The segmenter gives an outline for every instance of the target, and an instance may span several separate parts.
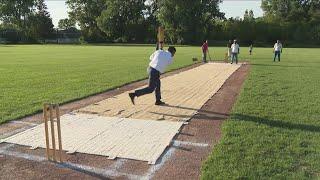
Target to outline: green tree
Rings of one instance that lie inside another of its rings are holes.
[[[267,26],[271,32],[272,26],[276,25],[282,30],[276,35],[282,39],[289,39],[292,41],[302,42],[307,41],[311,42],[317,39],[317,26],[320,22],[320,0],[262,0],[261,6],[264,12],[264,18],[269,24]]]
[[[249,22],[253,22],[254,20],[254,14],[252,10],[249,11],[247,10],[246,9],[243,20]]]
[[[25,29],[26,25],[26,22],[28,18],[34,11],[35,0],[0,0],[0,20],[4,22],[16,25],[20,28]]]
[[[313,40],[318,43],[319,46],[320,42],[320,25],[316,25],[318,26],[313,27],[311,31],[311,35]]]
[[[96,20],[106,8],[106,0],[67,0],[66,3],[68,6],[70,10],[69,14],[69,18],[77,23],[82,31],[82,33],[85,39],[89,41],[101,41],[105,40],[106,34],[102,31],[101,31],[97,24]]]
[[[106,33],[109,38],[114,39],[122,39],[122,41],[134,40],[141,31],[143,32],[144,27],[143,26],[144,19],[143,12],[146,8],[145,7],[144,0],[125,1],[121,0],[107,0],[107,9],[102,12],[100,17],[97,18],[98,26],[102,31]]]
[[[58,23],[58,28],[61,29],[65,30],[69,29],[74,28],[76,27],[76,23],[72,20],[67,18],[63,19],[60,19]]]
[[[243,19],[245,20],[249,20],[249,13],[247,9],[245,10],[247,11],[245,11]]]
[[[193,43],[202,41],[206,35],[205,29],[210,29],[206,27],[208,27],[212,19],[217,18],[223,18],[224,14],[219,11],[219,7],[218,4],[222,1],[218,0],[204,0],[200,1],[188,0],[160,0],[159,3],[159,11],[157,15],[159,21],[165,28],[167,33],[168,39],[172,42],[184,43],[187,42]]]
[[[310,17],[310,22],[315,25],[319,25],[320,23],[320,1],[313,1],[310,3],[310,7],[309,11],[311,18]]]
[[[144,11],[145,23],[147,25],[146,28],[146,36],[147,42],[155,43],[156,42],[156,38],[157,30],[160,24],[158,20],[157,16],[159,9],[159,0],[152,0],[150,1],[146,1],[145,5],[146,11]]]
[[[248,17],[250,21],[254,20],[254,14],[253,10],[250,10],[249,12],[249,16]]]
[[[35,39],[44,39],[52,37],[54,30],[54,26],[46,5],[44,2],[44,0],[36,0],[36,13],[33,14],[29,17],[28,22],[28,27],[27,31],[31,32],[30,33],[30,36]]]
[[[310,21],[313,15],[316,14],[320,7],[320,1],[318,0],[262,0],[262,2],[261,6],[265,14],[265,16],[269,21],[271,20],[275,20],[291,22],[306,22]]]

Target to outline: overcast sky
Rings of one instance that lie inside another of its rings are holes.
[[[261,0],[224,0],[222,4],[220,4],[220,10],[225,13],[227,18],[232,17],[243,17],[243,15],[246,9],[251,9],[254,11],[255,17],[259,17],[263,15],[262,9],[260,8],[261,2]],[[68,11],[67,7],[65,4],[65,0],[45,0],[47,4],[48,8],[48,9],[53,20],[54,25],[57,26],[59,20],[68,17],[67,11]]]

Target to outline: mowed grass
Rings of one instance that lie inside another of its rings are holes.
[[[208,160],[204,164],[202,170],[202,179],[316,179],[320,178],[320,60],[320,49],[284,49],[281,62],[273,62],[271,49],[260,49],[254,49],[254,55],[251,57],[246,56],[251,62],[251,72],[232,111],[230,120],[224,123],[223,128],[223,136],[221,141],[214,149]]]
[[[44,102],[64,103],[114,88],[130,82],[142,79],[147,78],[146,68],[149,62],[149,56],[154,52],[154,47],[150,46],[102,46],[40,45],[20,45],[18,46],[0,46],[0,91],[1,89],[0,98],[1,103],[0,108],[0,124],[4,122],[26,116],[40,111]],[[178,51],[174,63],[170,66],[168,70],[172,70],[192,64],[192,57],[196,56],[201,57],[201,52],[199,47],[195,48],[191,47],[177,47]]]

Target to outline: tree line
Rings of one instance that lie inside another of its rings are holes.
[[[27,41],[32,41],[38,39],[48,38],[52,36],[54,30],[53,27],[52,20],[49,13],[48,13],[46,4],[45,4],[44,0],[0,0],[0,19],[1,21],[0,30],[2,38],[8,38],[14,41],[22,40]]]
[[[261,7],[264,13],[263,17],[254,18],[254,13],[249,11],[245,11],[243,18],[231,18],[227,20],[213,20],[212,25],[212,33],[209,35],[210,39],[221,40],[231,38],[239,38],[243,43],[257,42],[261,45],[268,44],[277,40],[281,40],[287,44],[294,44],[305,45],[309,44],[320,45],[320,0],[262,0]]]
[[[226,19],[224,13],[220,11],[219,5],[223,0],[129,0],[125,1],[121,0],[67,0],[66,3],[69,9],[69,17],[59,21],[59,29],[75,31],[79,27],[83,41],[91,42],[152,43],[156,41],[156,31],[158,26],[163,26],[166,31],[166,40],[168,43],[181,44],[198,44],[205,39],[216,41],[224,41],[235,38],[244,43],[254,42],[263,44],[272,42],[279,39],[285,42],[316,44],[320,44],[320,0],[262,0],[261,7],[264,13],[263,17],[255,18],[253,10],[247,10],[242,17]],[[55,32],[50,15],[47,10],[44,0],[0,0],[0,32],[11,30],[18,31],[23,40],[33,40],[50,38],[54,37]]]

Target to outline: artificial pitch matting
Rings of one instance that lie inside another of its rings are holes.
[[[63,149],[69,153],[79,152],[80,153],[90,154],[106,156],[110,159],[118,157],[137,160],[146,161],[150,164],[154,164],[159,157],[170,143],[172,138],[178,133],[183,123],[181,122],[170,122],[143,120],[139,120],[116,118],[111,118],[87,114],[67,114],[61,117],[62,145]],[[44,123],[35,127],[3,140],[4,142],[28,146],[35,148],[46,148],[45,139]],[[49,132],[51,132],[50,127],[49,128]]]
[[[193,69],[176,74],[162,79],[161,84],[162,100],[168,104],[164,106],[155,106],[155,96],[153,93],[142,97],[136,98],[136,105],[133,106],[128,96],[128,92],[127,92],[88,106],[79,110],[79,112],[94,114],[110,117],[116,117],[140,119],[151,120],[159,120],[182,121],[190,119],[222,86],[225,82],[241,65],[236,65],[221,63],[208,63]]]

